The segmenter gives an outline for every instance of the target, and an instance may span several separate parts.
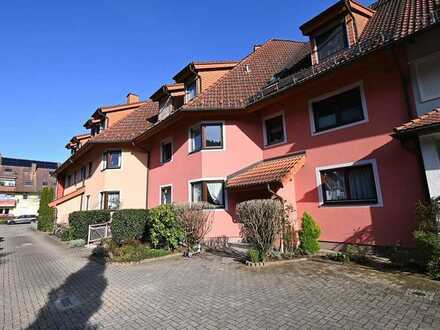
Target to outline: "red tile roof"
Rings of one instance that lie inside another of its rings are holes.
[[[158,114],[159,108],[156,102],[149,101],[144,105],[135,110],[106,130],[90,139],[89,143],[118,143],[129,142],[131,141],[140,134],[144,132],[150,125],[147,119]]]
[[[407,134],[422,130],[428,129],[436,127],[439,128],[440,126],[440,109],[434,109],[434,110],[414,119],[407,123],[399,127],[395,128],[395,132],[399,135]]]
[[[295,67],[296,63],[291,63],[280,71],[288,72],[288,75],[278,75],[278,80],[272,82],[250,97],[247,102],[248,106],[268,97],[279,93],[287,89],[301,84],[311,79],[354,61],[365,55],[382,48],[422,30],[431,27],[440,23],[440,0],[380,0],[370,6],[376,12],[369,20],[356,45],[348,49],[343,50],[319,63],[300,70],[290,70]]]
[[[227,179],[226,186],[233,189],[266,184],[275,182],[279,182],[288,175],[296,173],[304,164],[305,160],[305,153],[296,153],[285,156],[274,158],[259,162],[248,167],[231,175]]]
[[[300,60],[306,56],[309,48],[308,43],[273,39],[268,41],[242,60],[233,69],[226,73],[212,85],[202,93],[182,107],[184,109],[239,109],[245,107],[245,101],[264,87],[272,77],[294,59]]]
[[[110,143],[127,143],[132,141],[136,137],[147,130],[151,124],[147,119],[157,115],[159,111],[158,103],[149,101],[142,106],[132,112],[109,128],[105,130],[101,133],[92,137],[74,154],[70,157],[57,169],[56,173],[60,173],[64,170],[90,148],[93,144]]]

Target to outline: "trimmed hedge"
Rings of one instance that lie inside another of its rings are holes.
[[[87,240],[88,234],[88,227],[93,224],[104,223],[110,221],[110,211],[104,210],[93,210],[89,211],[80,211],[72,212],[69,216],[69,225],[71,229],[72,233],[72,239],[82,239]]]
[[[117,211],[113,214],[111,226],[112,237],[116,242],[121,243],[125,241],[132,240],[139,240],[146,237],[145,236],[148,229],[149,212],[145,209],[126,209]]]

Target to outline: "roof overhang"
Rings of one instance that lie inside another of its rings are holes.
[[[49,202],[49,207],[53,208],[59,205],[76,197],[81,195],[85,192],[85,188],[83,187],[80,188],[64,196],[57,199],[56,199],[50,203]]]
[[[300,26],[300,29],[304,35],[311,35],[317,30],[326,25],[330,23],[335,19],[341,16],[346,15],[349,11],[355,12],[360,15],[370,18],[374,15],[375,11],[355,1],[351,0],[341,0],[336,3],[319,14]]]
[[[173,77],[176,82],[180,83],[184,81],[190,77],[197,74],[198,71],[220,70],[232,69],[239,63],[236,61],[219,61],[217,62],[191,62]]]
[[[226,188],[232,190],[247,190],[266,186],[274,183],[278,183],[282,185],[288,180],[292,178],[305,164],[306,154],[305,152],[298,152],[278,157],[272,158],[265,160],[263,160],[246,167],[239,171],[228,176],[226,183]]]

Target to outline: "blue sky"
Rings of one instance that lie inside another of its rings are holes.
[[[186,1],[170,0],[166,1],[120,0],[77,0],[73,1],[47,0],[15,0],[0,2],[0,115],[0,153],[8,157],[29,158],[62,162],[69,155],[64,146],[71,136],[84,131],[83,123],[98,106],[123,103],[129,91],[139,94],[143,98],[147,98],[162,84],[171,81],[171,77],[192,60],[206,60],[239,59],[248,54],[254,45],[273,38],[304,40],[298,28],[303,23],[337,0],[282,0],[274,1],[260,0]]]

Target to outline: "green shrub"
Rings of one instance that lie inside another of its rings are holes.
[[[69,225],[72,231],[72,239],[82,239],[87,240],[88,236],[88,231],[89,225],[103,223],[110,221],[110,212],[106,210],[94,210],[90,211],[80,211],[72,212],[69,216]]]
[[[302,229],[299,234],[300,240],[300,246],[301,250],[310,255],[317,253],[320,249],[319,239],[321,231],[318,225],[314,220],[308,213],[304,213],[302,219]]]
[[[330,254],[329,259],[339,262],[349,262],[350,260],[350,256],[346,254],[337,252],[339,253],[334,254],[336,255],[331,255]]]
[[[427,267],[428,273],[432,278],[436,280],[440,280],[440,256],[437,255],[430,260]]]
[[[140,261],[146,259],[155,258],[167,255],[169,254],[169,251],[162,249],[151,249],[137,241],[133,241],[125,244],[118,248],[113,247],[113,256],[112,260],[119,262],[135,262]]]
[[[238,221],[241,223],[241,235],[246,241],[251,243],[259,251],[260,259],[263,260],[268,256],[272,248],[276,238],[280,238],[285,219],[285,215],[283,206],[279,201],[268,199],[263,199],[259,200],[252,200],[243,202],[238,204],[236,209]]]
[[[139,240],[145,237],[146,232],[148,224],[148,219],[149,215],[148,210],[144,209],[126,209],[117,211],[113,214],[112,219],[111,227],[112,237],[116,242],[121,243],[128,240]]]
[[[61,232],[60,237],[61,241],[70,241],[74,239],[73,234],[73,232],[70,227],[67,227]]]
[[[82,239],[73,239],[75,240],[70,240],[69,243],[69,247],[74,248],[84,247],[86,243],[86,240]]]
[[[40,194],[40,198],[38,214],[38,222],[37,229],[40,231],[49,232],[53,231],[54,222],[55,218],[55,211],[53,208],[49,207],[49,203],[53,201],[54,197],[54,189],[51,187],[46,187],[42,189]]]
[[[429,262],[437,257],[440,257],[440,235],[433,233],[421,231],[415,231],[414,235],[416,243],[416,261],[418,265],[422,270],[426,271],[428,267]]]
[[[251,262],[256,263],[261,261],[261,259],[260,252],[256,249],[251,249],[248,251],[248,255]]]
[[[184,232],[177,219],[174,207],[170,205],[163,205],[149,210],[149,233],[147,236],[153,247],[158,248],[175,249],[184,238]]]

